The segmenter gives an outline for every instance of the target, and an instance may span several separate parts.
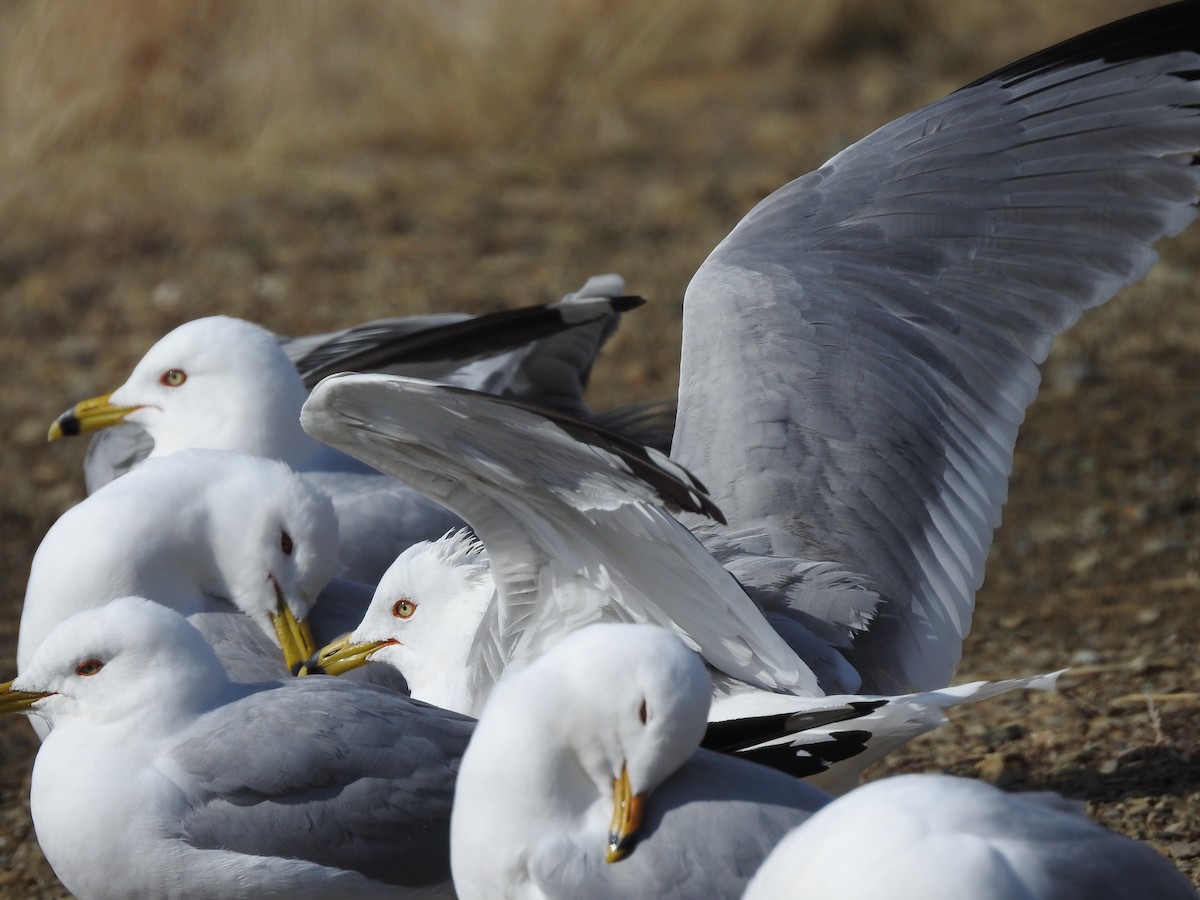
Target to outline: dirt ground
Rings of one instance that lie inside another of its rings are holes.
[[[77,18],[78,6],[48,1],[0,7],[0,416],[0,647],[11,672],[21,599],[32,553],[55,517],[82,497],[82,443],[45,444],[48,423],[72,402],[115,387],[154,339],[186,319],[220,312],[250,318],[286,334],[322,330],[381,315],[449,309],[479,312],[555,298],[596,272],[617,271],[651,303],[630,315],[595,373],[591,398],[598,408],[670,396],[675,388],[683,288],[705,255],[755,201],[882,123],[1023,54],[1149,4],[1130,2],[912,2],[610,3],[564,0],[543,16],[532,3],[512,3],[503,22],[482,4],[454,3],[453,43],[430,5],[407,6],[412,21],[393,21],[398,4],[250,4],[99,1]],[[1161,247],[1163,259],[1145,279],[1089,315],[1058,342],[1017,446],[1011,489],[956,682],[1071,668],[1057,693],[1001,698],[954,714],[951,726],[913,743],[871,772],[946,771],[1082,799],[1101,823],[1152,844],[1200,883],[1200,586],[1200,434],[1195,426],[1200,387],[1200,226]],[[63,896],[36,844],[26,802],[35,743],[25,722],[0,722],[0,898]],[[311,52],[256,68],[256,53],[282,55],[306,27]]]

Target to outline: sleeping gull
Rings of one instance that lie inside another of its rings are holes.
[[[773,770],[698,749],[712,689],[700,660],[669,632],[653,626],[609,624],[592,626],[570,635],[526,668],[508,671],[493,693],[461,762],[451,821],[451,862],[455,887],[462,900],[526,897],[561,898],[629,897],[736,897],[774,843],[828,800],[823,793]]]
[[[308,657],[314,647],[308,619],[319,598],[316,637],[325,642],[357,621],[369,597],[360,587],[331,578],[336,563],[337,523],[329,499],[279,462],[230,452],[196,450],[152,460],[96,492],[62,515],[42,540],[32,564],[21,619],[17,655],[18,670],[24,673],[35,651],[57,625],[74,613],[130,593],[148,597],[189,617],[214,644],[233,678],[246,681],[287,676],[289,666]]]
[[[460,522],[436,504],[308,437],[299,426],[298,413],[307,393],[305,373],[315,374],[346,365],[380,365],[379,342],[423,373],[497,392],[512,392],[577,412],[585,411],[581,398],[590,366],[601,344],[615,326],[618,313],[641,300],[618,295],[623,286],[618,276],[601,276],[554,305],[496,314],[490,325],[479,318],[441,325],[466,345],[458,350],[471,356],[481,348],[494,350],[502,337],[526,343],[509,353],[451,370],[428,366],[431,349],[456,344],[448,338],[437,341],[406,333],[407,343],[397,344],[381,322],[296,346],[302,373],[276,335],[252,323],[219,315],[184,323],[158,341],[137,364],[127,381],[113,392],[77,404],[57,419],[50,431],[50,440],[72,434],[87,434],[122,423],[137,425],[150,440],[147,452],[154,458],[189,448],[227,449],[285,461],[333,498],[342,531],[342,575],[372,584],[403,547],[421,538],[435,537]],[[120,468],[143,451],[120,437],[88,455],[89,484],[97,484],[112,476],[95,473]],[[568,331],[531,345],[526,340],[557,328]],[[505,330],[505,322],[523,312],[522,328]]]
[[[454,776],[474,723],[384,689],[325,678],[246,685],[229,682],[207,642],[177,612],[132,596],[78,614],[55,629],[19,677],[0,687],[0,712],[29,712],[54,726],[34,761],[31,806],[38,842],[62,883],[80,898],[177,897],[213,898],[450,897],[448,832]]]
[[[866,784],[825,807],[781,841],[749,884],[742,900],[873,900],[880,897],[908,900],[1086,900],[1103,897],[1107,900],[1195,900],[1197,893],[1179,871],[1151,848],[1099,826],[1052,795],[1010,795],[982,782],[941,775],[901,775]]]

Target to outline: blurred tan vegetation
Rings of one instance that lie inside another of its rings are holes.
[[[1073,6],[1098,16],[1130,4],[1014,2],[992,11],[976,3],[954,11],[942,0],[760,0],[742,5],[714,0],[510,0],[413,0],[196,0],[92,0],[88,3],[18,0],[0,6],[0,148],[8,165],[108,146],[129,148],[193,144],[258,162],[360,151],[434,152],[496,146],[549,146],[574,141],[620,145],[648,82],[674,78],[719,79],[732,68],[770,66],[798,86],[804,72],[821,72],[840,58],[881,51],[924,57],[922,69],[953,71],[980,53],[1007,59],[1022,34],[1051,32],[1057,20],[1072,21]]]
[[[695,265],[753,202],[891,117],[1046,43],[1146,4],[1119,0],[948,4],[942,0],[659,0],[411,0],[87,0],[9,0],[0,6],[0,216],[9,232],[0,242],[0,287],[17,286],[16,305],[51,312],[19,323],[32,337],[129,329],[142,345],[181,319],[222,310],[256,319],[282,316],[281,329],[334,327],[357,315],[474,304],[513,305],[559,295],[591,272],[616,268],[630,278],[630,287],[666,304],[642,318],[677,336],[677,301]],[[628,375],[626,389],[673,391],[674,360]],[[135,322],[115,312],[139,297],[159,311]],[[482,300],[467,267],[496,287]],[[294,308],[298,294],[337,302]],[[384,310],[366,304],[365,296],[390,298]],[[357,274],[348,298],[345,273]]]
[[[860,54],[895,53],[919,59],[920,69],[950,73],[974,61],[976,52],[1002,60],[1022,52],[1021,35],[1053,33],[1054,23],[1119,11],[1130,4],[1091,2],[965,4],[953,10],[944,0],[763,0],[734,4],[718,0],[509,0],[257,0],[93,0],[77,3],[48,0],[10,0],[0,8],[0,151],[8,167],[103,148],[199,147],[252,164],[360,152],[437,152],[504,147],[544,148],[597,143],[609,148],[626,144],[645,99],[673,79],[721,80],[737,69],[767,67],[777,70],[782,90],[805,91],[803,76]]]

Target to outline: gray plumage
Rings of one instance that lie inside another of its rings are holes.
[[[734,529],[778,529],[794,540],[789,553],[800,567],[826,562],[846,580],[845,602],[814,613],[842,630],[846,658],[862,678],[861,690],[890,693],[944,686],[959,658],[992,534],[1000,519],[1018,426],[1039,385],[1039,368],[1056,334],[1147,271],[1157,257],[1150,244],[1189,225],[1200,197],[1200,81],[1200,6],[1184,2],[1107,27],[1020,62],[883,127],[762,201],[711,254],[687,288],[678,417],[672,456],[703,480]],[[739,574],[753,593],[753,565]]]
[[[171,762],[193,782],[192,805],[180,821],[182,838],[197,849],[222,849],[258,856],[296,857],[333,868],[353,870],[379,882],[412,886],[440,885],[449,879],[448,827],[454,778],[474,721],[406,698],[386,689],[327,677],[290,680],[246,691],[245,695],[210,712],[184,731],[171,751]],[[263,736],[273,736],[265,753]]]

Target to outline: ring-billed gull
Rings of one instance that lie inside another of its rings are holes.
[[[1153,849],[1088,821],[1081,810],[1067,809],[1058,797],[1011,795],[978,781],[941,775],[902,775],[869,783],[834,801],[782,840],[747,887],[743,900],[874,900],[882,896],[898,900],[1138,900],[1193,900],[1198,896],[1185,877]]]
[[[188,616],[216,646],[230,673],[241,681],[283,676],[313,651],[309,620],[319,597],[316,636],[325,642],[359,619],[369,594],[332,577],[336,563],[337,521],[329,499],[281,463],[238,453],[194,450],[150,461],[97,491],[62,515],[46,534],[32,562],[21,619],[17,656],[18,670],[24,672],[35,650],[55,627],[72,614],[130,593],[145,596]]]
[[[301,674],[342,675],[368,663],[388,664],[402,673],[413,698],[478,718],[492,681],[478,677],[477,632],[496,596],[496,587],[482,543],[466,528],[432,542],[419,542],[404,550],[382,577],[360,622],[350,631],[320,648]]]
[[[451,861],[455,886],[462,900],[520,897],[569,898],[622,897],[736,897],[776,840],[827,802],[827,795],[779,772],[696,748],[705,729],[711,687],[701,660],[666,630],[649,625],[594,625],[570,635],[526,668],[508,671],[494,691],[463,758],[456,787],[451,826]]]
[[[421,542],[405,550],[381,580],[360,624],[350,633],[322,647],[301,674],[344,675],[372,662],[397,668],[415,699],[477,717],[485,707],[492,681],[480,677],[478,648],[488,642],[479,632],[496,594],[483,545],[466,529],[433,542]],[[1052,675],[996,682],[978,682],[917,694],[890,696],[837,695],[820,698],[741,692],[716,696],[703,746],[739,756],[800,776],[835,794],[852,788],[866,767],[919,735],[946,724],[946,709],[1023,688],[1050,689],[1056,678]],[[565,626],[558,639],[570,633]]]
[[[39,844],[65,887],[81,898],[177,897],[210,898],[450,897],[448,825],[455,774],[474,722],[381,688],[329,679],[299,679],[259,684],[230,683],[203,637],[175,612],[140,598],[121,598],[103,607],[79,613],[55,629],[19,677],[0,688],[0,712],[32,712],[54,725],[34,764],[31,806]]]
[[[430,500],[311,439],[301,428],[297,417],[307,393],[306,379],[276,335],[248,321],[219,316],[186,322],[159,340],[134,368],[126,382],[111,393],[80,402],[57,419],[50,430],[50,440],[72,434],[88,434],[123,423],[139,426],[150,439],[149,456],[164,456],[182,449],[203,448],[232,450],[284,461],[332,496],[341,525],[344,575],[371,584],[403,548],[417,539],[436,537],[460,522]],[[437,342],[408,334],[406,343],[386,347],[391,355],[405,349],[416,371],[500,392],[511,392],[580,412],[587,373],[600,346],[615,326],[618,314],[641,300],[620,295],[621,278],[610,276],[591,279],[581,291],[535,311],[542,314],[514,333],[502,321],[489,328],[472,319],[442,328],[471,328],[462,351],[469,359],[507,337],[522,345],[504,355],[450,370],[428,365],[431,348],[455,344],[447,338]],[[318,373],[342,365],[382,363],[373,354],[379,341],[360,346],[379,331],[378,327],[323,338],[318,348],[303,343],[301,360],[307,371]],[[124,445],[122,436],[117,447],[91,453],[86,468],[93,472],[114,468],[112,457],[123,460],[142,451]],[[564,327],[567,332],[530,345],[527,339]],[[92,475],[88,480],[95,484],[107,476]]]
[[[406,549],[385,573],[359,626],[347,637],[323,648],[309,671],[343,672],[374,659],[402,671],[415,697],[477,716],[491,689],[506,667],[527,663],[579,627],[595,621],[651,622],[670,628],[713,667],[714,700],[710,718],[722,724],[715,745],[799,774],[818,776],[824,786],[839,790],[852,785],[863,768],[897,746],[946,722],[945,709],[1022,687],[1048,688],[1053,677],[984,682],[885,698],[838,692],[822,698],[824,681],[812,677],[804,651],[820,645],[796,639],[805,619],[777,623],[763,613],[693,535],[662,506],[717,514],[689,474],[662,455],[560,414],[552,418],[504,399],[400,376],[348,375],[330,376],[314,389],[301,418],[311,433],[426,492],[469,522],[487,554],[472,547],[470,535],[456,534]],[[810,717],[840,709],[854,725],[816,726]],[[794,639],[802,651],[779,638],[776,629]]]

